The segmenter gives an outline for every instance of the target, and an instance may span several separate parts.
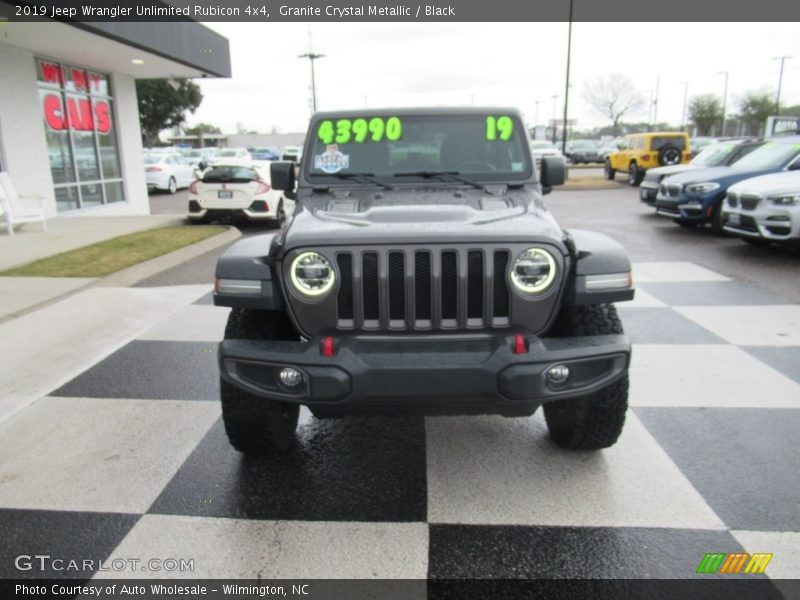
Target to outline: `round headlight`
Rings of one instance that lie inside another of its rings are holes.
[[[290,278],[295,289],[303,295],[311,297],[321,297],[330,291],[334,284],[335,274],[330,262],[317,252],[303,252],[292,261],[289,273]]]
[[[510,279],[516,289],[525,294],[538,294],[544,292],[551,285],[555,278],[557,268],[555,260],[551,254],[545,250],[538,248],[529,248],[520,254],[511,266]]]

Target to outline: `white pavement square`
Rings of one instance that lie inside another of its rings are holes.
[[[211,305],[190,305],[181,309],[169,319],[158,324],[137,338],[143,340],[217,342],[222,340],[230,309],[225,307],[218,307]]]
[[[366,523],[356,522],[262,521],[159,515],[144,515],[106,562],[110,565],[114,558],[162,556],[194,559],[195,572],[163,574],[169,577],[265,579],[320,578],[425,578],[427,574],[428,552],[428,526],[423,523]],[[129,570],[103,574],[102,577],[126,578],[157,577],[156,573]]]
[[[630,392],[629,403],[633,406],[693,407],[697,406],[726,407],[800,408],[800,384],[773,369],[740,348],[728,345],[634,345],[630,373]]]
[[[673,309],[732,344],[738,345],[767,346],[800,346],[800,305],[770,305],[768,306],[726,306],[704,307],[678,307]]]
[[[800,532],[768,532],[735,530],[730,532],[748,553],[772,553],[773,557],[767,567],[766,574],[773,579],[800,579]]]
[[[722,281],[729,281],[729,278],[694,263],[677,261],[673,262],[665,261],[663,262],[641,262],[633,263],[632,268],[634,284],[638,283],[679,282]]]
[[[100,399],[47,397],[39,401],[14,418],[0,425],[0,508],[14,508],[131,513],[145,513],[221,413],[217,403],[192,401]]]
[[[529,419],[508,419],[501,417],[432,418],[426,420],[428,475],[428,522],[480,524],[656,527],[724,529],[723,523],[633,413],[629,410],[623,433],[616,445],[600,453],[568,453],[555,447],[547,435],[540,413]]]

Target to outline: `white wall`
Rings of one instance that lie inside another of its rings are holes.
[[[55,202],[41,106],[39,102],[34,58],[31,52],[0,44],[0,129],[3,161],[3,168],[7,170],[13,179],[15,187],[20,194],[38,194],[47,198],[46,209],[52,215],[56,214]]]
[[[22,194],[39,194],[48,199],[45,205],[48,215],[78,216],[101,215],[149,214],[149,204],[144,169],[138,109],[134,80],[131,76],[111,73],[114,117],[125,189],[125,201],[83,210],[57,213],[49,164],[42,109],[39,99],[34,56],[30,51],[0,44],[0,143],[4,165],[13,179],[18,192]]]

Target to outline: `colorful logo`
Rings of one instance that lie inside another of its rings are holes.
[[[696,572],[702,574],[711,574],[715,573],[726,574],[763,574],[772,558],[773,553],[757,553],[751,554],[742,552],[740,553],[706,553],[697,568]]]

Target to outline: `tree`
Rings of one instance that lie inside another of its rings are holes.
[[[776,108],[775,100],[772,94],[764,90],[756,91],[751,90],[742,95],[738,100],[739,118],[745,126],[749,133],[757,135],[761,133],[765,125],[767,117],[775,114]]]
[[[599,76],[591,80],[584,82],[582,94],[583,99],[599,113],[611,120],[615,136],[619,134],[619,122],[624,115],[637,110],[643,106],[644,100],[641,94],[637,91],[632,82],[626,75],[612,74],[604,78]]]
[[[705,136],[710,134],[712,127],[722,122],[723,116],[722,102],[716,95],[710,94],[692,96],[688,108],[690,120],[694,123],[698,130],[698,135]]]
[[[220,134],[221,132],[220,128],[216,126],[206,123],[201,122],[192,127],[185,128],[184,130],[187,135],[196,135],[200,136],[202,134]]]
[[[136,81],[136,87],[143,140],[145,146],[154,146],[158,141],[159,133],[165,129],[178,126],[184,122],[186,110],[193,114],[201,102],[203,97],[198,85],[192,81],[185,78],[167,79],[142,79]]]

